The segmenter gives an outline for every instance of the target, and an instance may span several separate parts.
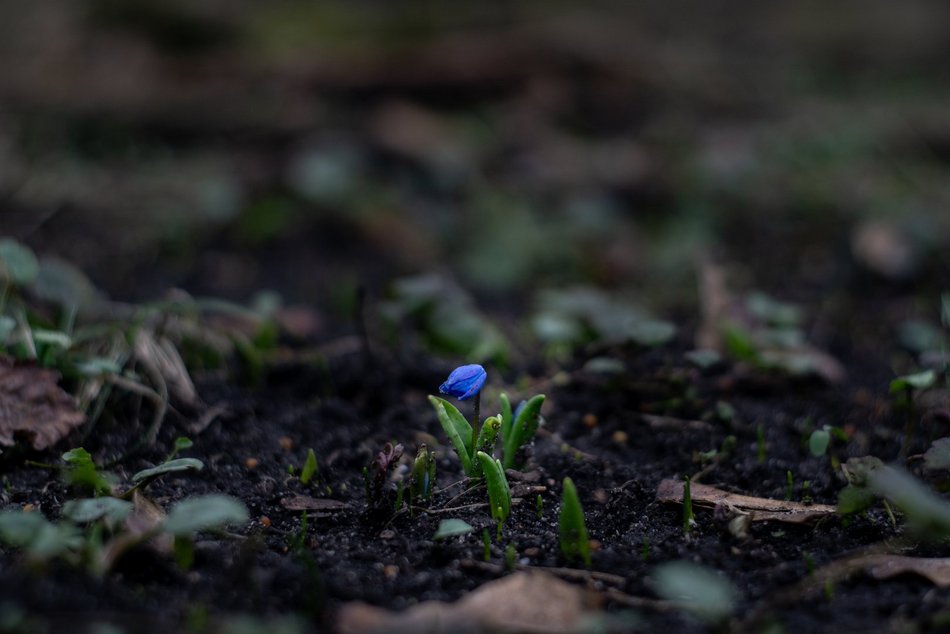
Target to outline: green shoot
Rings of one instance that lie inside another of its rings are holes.
[[[182,451],[189,449],[193,446],[193,441],[186,437],[178,437],[175,441],[174,446],[172,450],[165,459],[165,462],[169,462],[173,459]]]
[[[501,402],[501,430],[503,449],[503,465],[506,469],[518,467],[518,451],[533,439],[541,420],[540,411],[546,395],[536,395],[520,406],[513,416],[510,403],[506,394],[502,394],[500,398]]]
[[[689,476],[684,476],[683,499],[683,530],[684,536],[689,536],[692,528],[696,524],[692,506],[691,489],[691,480]]]
[[[312,448],[310,448],[301,471],[300,479],[301,483],[305,485],[309,483],[317,471],[318,465],[315,454]]]
[[[514,571],[516,563],[517,557],[517,551],[513,544],[508,544],[506,548],[505,555],[505,560],[506,568],[509,572]]]
[[[786,488],[785,501],[792,501],[794,486],[794,482],[793,475],[791,470],[786,470]]]
[[[414,505],[428,503],[435,486],[436,462],[435,453],[428,450],[427,446],[423,443],[419,448],[412,467],[410,485],[410,502]]]
[[[581,558],[587,568],[591,566],[591,557],[590,546],[582,507],[573,481],[568,477],[563,480],[563,490],[561,507],[559,519],[560,539],[560,549],[567,559]]]
[[[98,495],[111,495],[112,485],[110,474],[102,473],[92,459],[91,455],[83,448],[79,447],[66,452],[61,457],[67,465],[64,472],[66,481],[71,485],[89,490]]]
[[[429,400],[435,409],[440,423],[459,457],[465,474],[469,477],[479,477],[482,472],[482,467],[475,455],[480,451],[490,452],[494,445],[501,423],[500,419],[496,416],[490,417],[484,422],[476,438],[474,429],[457,408],[446,400],[438,397],[430,396]]]
[[[402,508],[403,504],[404,495],[405,487],[405,480],[400,480],[397,485],[396,498],[394,504],[394,511],[398,511]]]
[[[542,496],[539,493],[536,498],[536,509],[537,515],[539,520],[543,518],[543,511],[544,509]]]
[[[509,485],[500,461],[483,452],[478,452],[476,456],[482,465],[486,481],[492,518],[497,522],[497,538],[501,536],[502,526],[510,514],[511,496]]]

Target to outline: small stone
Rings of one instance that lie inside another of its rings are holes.
[[[384,540],[392,540],[395,536],[395,530],[387,529],[382,531],[379,535],[380,538]]]
[[[290,437],[286,436],[281,436],[278,440],[280,446],[284,451],[289,451],[293,449],[293,441]]]
[[[612,435],[612,439],[615,443],[620,444],[626,444],[629,438],[628,434],[622,430],[616,430]]]
[[[596,552],[600,550],[602,546],[601,541],[594,539],[589,539],[589,547],[592,552]]]
[[[259,465],[259,460],[256,458],[250,457],[245,460],[245,464],[246,468],[251,469],[256,469]]]
[[[601,504],[606,504],[609,497],[607,493],[604,489],[597,489],[593,492],[593,496],[595,501]]]
[[[395,565],[386,565],[383,569],[384,576],[388,579],[392,580],[398,576],[399,572],[399,567]]]
[[[586,413],[583,417],[582,421],[585,427],[590,428],[595,428],[598,424],[598,418],[595,414],[591,413]]]
[[[31,503],[28,503],[23,505],[22,510],[23,512],[28,513],[33,512],[37,509],[35,505]]]
[[[524,550],[524,555],[529,558],[536,558],[540,556],[541,552],[540,548],[534,547],[529,547]]]
[[[262,526],[267,527],[271,527],[272,523],[269,517],[266,516],[262,516],[259,518],[259,522]]]

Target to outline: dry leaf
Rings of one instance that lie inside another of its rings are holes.
[[[515,573],[501,579],[487,583],[453,603],[428,601],[402,612],[394,612],[359,602],[345,604],[339,613],[337,630],[340,634],[410,633],[425,632],[429,634],[460,634],[468,632],[515,632],[527,634],[564,634],[578,631],[586,615],[583,593],[579,588],[546,573],[533,571]]]
[[[155,534],[155,529],[164,521],[166,514],[160,506],[139,491],[135,491],[132,498],[133,506],[133,511],[123,522],[124,530],[104,545],[100,558],[99,567],[100,573],[110,570],[121,556],[147,539],[150,547],[160,554],[166,555],[172,551],[172,539],[170,535],[163,533]]]
[[[942,589],[950,587],[950,558],[924,558],[883,554],[879,555],[870,555],[860,558],[857,563],[861,565],[873,578],[881,580],[908,573],[916,574],[926,578]]]
[[[183,360],[172,342],[165,338],[156,338],[153,333],[141,329],[135,337],[134,350],[135,358],[147,368],[152,375],[160,377],[165,383],[171,393],[181,402],[187,405],[192,406],[199,402],[197,391]]]
[[[281,504],[285,509],[293,511],[338,511],[346,508],[348,506],[343,502],[331,499],[319,499],[301,495],[281,499]]]
[[[691,497],[694,505],[705,508],[714,508],[721,505],[750,516],[752,521],[779,521],[799,524],[835,514],[837,507],[821,504],[806,504],[789,501],[783,501],[756,497],[733,493],[694,482],[691,486]],[[657,491],[657,499],[662,502],[682,504],[683,498],[683,482],[671,479],[665,479],[659,485]]]
[[[59,375],[55,371],[33,366],[15,365],[7,361],[0,360],[0,445],[13,446],[17,434],[27,435],[32,446],[36,451],[49,448],[86,420],[85,416],[78,410],[76,400],[58,386]]]

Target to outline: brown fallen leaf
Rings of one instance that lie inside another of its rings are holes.
[[[343,606],[338,616],[337,633],[342,634],[410,633],[425,632],[429,634],[469,632],[515,632],[527,634],[564,634],[578,631],[582,621],[587,615],[583,592],[577,587],[546,573],[538,572],[517,572],[504,578],[487,583],[453,603],[427,601],[403,612],[394,612],[359,602],[352,602]]]
[[[733,493],[710,486],[693,482],[691,486],[691,497],[694,505],[704,508],[714,508],[721,505],[751,516],[751,521],[779,521],[800,524],[835,514],[837,507],[821,504],[805,504],[796,502],[776,500]],[[661,502],[683,504],[683,482],[672,479],[665,479],[659,485],[657,491],[657,500]]]
[[[97,572],[103,574],[111,569],[115,564],[125,553],[146,541],[153,550],[160,554],[167,555],[172,551],[172,536],[162,533],[155,533],[157,529],[165,519],[166,514],[160,506],[139,491],[135,491],[132,497],[133,511],[123,522],[123,530],[105,544],[101,552],[97,564]]]
[[[924,558],[885,554],[863,556],[855,562],[863,567],[866,572],[876,579],[881,580],[891,578],[906,573],[916,574],[925,578],[941,589],[950,588],[950,558]]]
[[[302,495],[298,495],[281,499],[281,504],[285,509],[293,511],[337,511],[345,509],[348,506],[343,502],[331,499],[320,499]]]
[[[85,421],[85,415],[78,410],[76,400],[58,386],[59,374],[52,370],[31,366],[14,364],[5,360],[0,360],[0,445],[11,446],[15,443],[15,437],[21,434],[27,436],[32,447],[38,451],[49,448]]]

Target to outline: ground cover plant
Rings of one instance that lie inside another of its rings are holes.
[[[700,6],[684,17],[657,6],[536,4],[412,9],[364,3],[170,4],[54,2],[0,10],[6,63],[0,71],[0,632],[347,632],[437,631],[630,632],[932,631],[947,626],[950,594],[950,375],[950,215],[946,214],[945,5],[916,0],[896,10],[843,4],[838,19],[806,3],[752,4],[727,15]]]

